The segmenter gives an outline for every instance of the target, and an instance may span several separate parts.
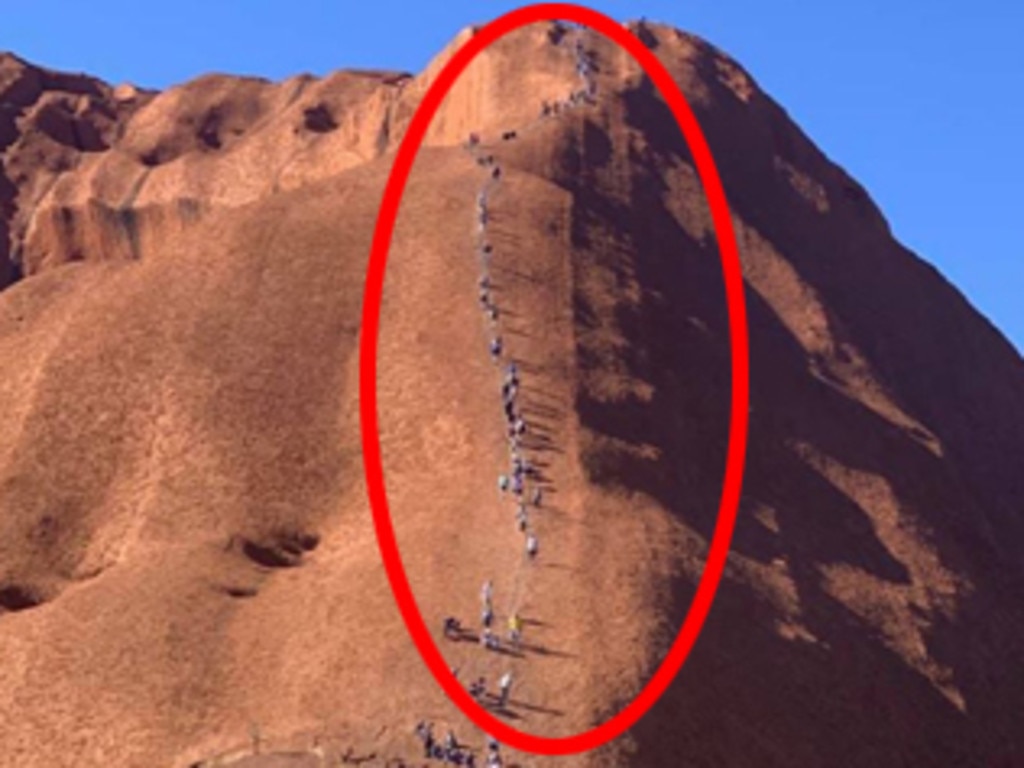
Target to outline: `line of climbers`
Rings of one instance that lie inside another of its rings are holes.
[[[543,498],[540,473],[526,455],[523,440],[528,431],[528,424],[519,403],[520,381],[518,364],[508,354],[499,329],[500,310],[494,298],[490,269],[494,249],[487,236],[490,217],[488,202],[490,190],[502,180],[503,171],[494,154],[484,152],[479,133],[470,133],[466,145],[477,165],[487,171],[486,179],[476,198],[477,246],[480,268],[478,301],[488,323],[488,354],[497,366],[506,358],[500,390],[509,449],[510,469],[498,475],[499,498],[509,493],[516,499],[515,525],[524,538],[524,553],[516,572],[514,596],[508,622],[507,645],[518,656],[522,643],[523,621],[519,614],[523,567],[536,559],[539,553],[539,538],[531,524],[529,508],[540,509]],[[563,100],[543,103],[539,120],[549,119],[577,106],[595,103],[597,90],[592,59],[579,36],[582,29],[577,26],[573,49],[580,87]],[[456,617],[445,617],[443,624],[444,638],[454,641],[477,639],[485,651],[506,651],[501,638],[492,629],[494,623],[493,582],[488,578],[481,588],[481,631],[475,639]],[[415,732],[424,745],[426,757],[473,768],[475,761],[472,751],[459,744],[450,730],[442,746],[433,738],[431,723],[419,722]],[[486,676],[478,676],[468,686],[469,693],[484,706],[494,706],[499,712],[508,711],[513,677],[509,669],[499,679],[497,693],[488,693]],[[498,742],[488,735],[487,768],[501,768],[502,764]],[[516,140],[532,123],[524,129],[503,131],[501,141]]]

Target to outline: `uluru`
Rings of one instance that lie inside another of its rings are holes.
[[[162,90],[52,70],[8,52],[0,55],[0,767],[43,768],[504,765],[705,767],[1024,766],[1024,361],[1015,347],[930,263],[899,243],[866,189],[821,151],[739,62],[703,39],[663,24],[626,23],[681,88],[704,133],[721,177],[739,248],[750,341],[749,441],[734,538],[715,601],[689,657],[663,697],[623,736],[588,753],[551,757],[494,745],[440,689],[409,635],[382,564],[364,474],[359,408],[360,334],[367,261],[384,187],[410,121],[444,65],[479,28],[467,27],[421,72],[346,70],[274,80],[214,73]],[[377,354],[378,435],[391,519],[415,601],[447,663],[483,706],[515,729],[565,738],[607,721],[636,697],[663,660],[693,600],[719,510],[730,424],[731,335],[718,242],[693,156],[663,96],[626,50],[584,26],[544,21],[510,32],[475,58],[442,102],[408,177],[388,255]]]

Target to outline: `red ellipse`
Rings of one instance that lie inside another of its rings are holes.
[[[381,555],[398,606],[415,645],[441,687],[473,723],[502,742],[522,751],[551,755],[573,754],[593,749],[617,737],[636,724],[664,692],[688,656],[710,609],[726,562],[740,498],[747,439],[749,388],[748,334],[741,267],[728,206],[714,160],[691,109],[669,73],[640,40],[613,19],[585,7],[563,3],[542,3],[519,8],[484,26],[454,54],[425,95],[401,142],[383,195],[370,252],[364,297],[360,351],[360,413],[366,482]],[[670,107],[689,146],[710,207],[721,256],[729,318],[732,376],[729,442],[720,508],[706,563],[689,612],[666,657],[645,688],[626,708],[603,724],[571,737],[547,738],[520,732],[483,710],[455,678],[432,639],[415,602],[398,550],[388,507],[381,460],[376,395],[376,363],[381,299],[388,250],[404,187],[424,135],[443,98],[475,56],[504,35],[532,22],[568,20],[593,28],[626,49],[647,73]]]

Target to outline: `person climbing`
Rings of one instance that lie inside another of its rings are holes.
[[[498,319],[499,313],[498,307],[492,303],[486,310],[489,318],[492,323],[496,323]]]
[[[501,678],[499,682],[499,706],[504,709],[508,704],[512,682],[512,675],[510,671],[507,671]]]
[[[484,255],[490,255],[494,249],[490,243],[484,243],[481,249]]]
[[[522,621],[517,612],[513,612],[508,621],[508,631],[509,639],[514,648],[518,648],[521,642],[522,630]]]
[[[430,727],[428,723],[422,720],[417,723],[415,727],[414,732],[418,739],[424,741],[427,735],[430,731]]]
[[[516,417],[514,404],[510,401],[506,401],[504,406],[504,410],[506,419],[509,423],[514,423]]]
[[[498,484],[499,492],[502,493],[507,492],[509,485],[509,479],[506,475],[502,474],[498,476]]]
[[[484,628],[490,628],[493,622],[494,613],[489,602],[483,606],[481,613],[481,623]]]
[[[502,340],[500,335],[496,335],[490,342],[490,354],[496,363],[502,352]]]
[[[530,560],[534,560],[538,554],[539,544],[537,537],[532,531],[527,535],[526,544],[526,552]]]
[[[432,731],[432,724],[421,722],[417,727],[418,734],[422,740],[424,745],[425,756],[429,759],[433,756],[435,741]]]
[[[445,764],[451,763],[457,765],[461,763],[461,756],[459,750],[459,744],[452,730],[449,729],[446,735],[442,755]]]
[[[480,635],[480,642],[483,647],[488,650],[496,650],[499,646],[498,639],[490,628],[485,628]]]
[[[540,507],[542,499],[543,492],[541,486],[536,486],[533,491],[532,498],[532,502],[535,507]]]
[[[515,474],[512,479],[512,491],[517,497],[521,498],[524,491],[524,482],[521,474]]]
[[[493,596],[493,586],[492,581],[488,579],[482,584],[481,591],[481,600],[483,604],[490,604]]]
[[[494,166],[491,175],[492,179],[499,180],[501,176],[501,170],[500,166]]]
[[[471,696],[477,699],[483,698],[486,694],[486,678],[482,676],[475,681],[471,683],[468,690]]]
[[[469,147],[474,147],[478,145],[480,140],[478,134],[474,132],[471,132],[468,137],[467,143]]]
[[[478,283],[480,289],[489,291],[491,287],[490,279],[488,275],[484,274],[479,278]]]
[[[444,618],[443,630],[444,636],[448,639],[454,640],[459,639],[461,632],[460,622],[454,617],[449,617]]]
[[[525,533],[528,526],[528,516],[526,508],[524,504],[520,502],[517,509],[516,517],[518,530]]]
[[[526,422],[522,417],[518,417],[515,422],[514,427],[516,435],[522,436],[526,431]]]

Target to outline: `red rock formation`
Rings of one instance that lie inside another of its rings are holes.
[[[427,85],[468,30],[420,76],[348,71],[276,82],[213,75],[158,94],[42,70],[6,55],[0,65],[0,373],[0,659],[0,766],[185,765],[221,754],[311,748],[377,763],[420,756],[410,728],[425,716],[479,746],[483,739],[441,695],[407,639],[380,565],[362,485],[356,391],[358,327],[364,264],[391,155]],[[494,577],[498,611],[518,605],[527,621],[523,658],[496,657],[467,642],[443,647],[463,678],[514,669],[513,724],[552,736],[576,732],[615,711],[645,683],[687,610],[717,508],[724,458],[730,369],[720,265],[702,191],[670,112],[629,57],[599,37],[583,36],[597,68],[598,102],[539,120],[540,108],[576,87],[571,33],[543,24],[507,37],[477,60],[443,104],[409,182],[391,252],[382,319],[379,392],[386,479],[400,545],[422,612],[433,628],[447,613],[475,619],[480,581]],[[900,246],[864,190],[822,155],[740,66],[701,40],[665,27],[636,27],[683,87],[711,144],[733,212],[746,276],[752,350],[751,442],[743,502],[726,576],[702,638],[670,692],[625,739],[592,755],[557,760],[516,755],[520,765],[857,766],[1021,765],[1024,508],[1024,361],[939,273]],[[503,167],[489,200],[495,293],[508,352],[521,361],[532,457],[552,485],[533,521],[542,540],[540,561],[525,569],[509,503],[495,499],[494,478],[507,461],[496,380],[477,303],[473,205],[486,173],[459,144],[475,129]]]

